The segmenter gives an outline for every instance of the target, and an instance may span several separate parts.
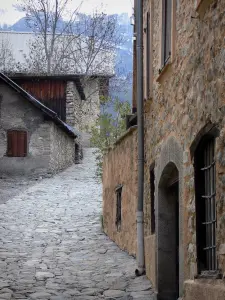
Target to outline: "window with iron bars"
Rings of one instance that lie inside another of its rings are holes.
[[[122,214],[122,185],[118,185],[116,189],[116,222],[117,230],[119,231],[121,230]]]
[[[211,136],[205,136],[202,140],[196,150],[195,157],[195,176],[196,198],[196,224],[197,246],[198,274],[208,273],[206,274],[213,274],[217,269],[216,240],[216,186],[215,163],[215,138]]]

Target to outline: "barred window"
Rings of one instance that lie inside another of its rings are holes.
[[[197,248],[198,270],[199,273],[204,273],[204,271],[217,271],[216,240],[216,187],[215,164],[215,138],[211,136],[207,136],[203,138],[195,152],[195,176],[196,198],[196,222]]]
[[[26,157],[27,155],[27,133],[26,131],[14,130],[9,130],[7,133],[7,156],[12,157]]]

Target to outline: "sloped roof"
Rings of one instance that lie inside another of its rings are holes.
[[[86,97],[84,87],[82,81],[84,79],[87,77],[91,79],[97,78],[100,79],[107,79],[112,78],[112,75],[102,74],[97,74],[90,76],[88,76],[84,74],[43,74],[23,73],[15,72],[13,73],[7,73],[7,75],[10,79],[14,80],[23,79],[48,79],[57,80],[57,79],[61,80],[70,81],[74,81],[76,85],[77,90],[81,98],[81,100],[86,100]]]
[[[59,127],[70,136],[74,138],[78,137],[80,135],[78,131],[73,129],[72,127],[61,120],[56,113],[47,107],[23,89],[8,77],[2,73],[0,71],[0,79],[9,86],[15,91],[25,98],[37,108],[42,111],[42,112],[45,116],[51,120]]]

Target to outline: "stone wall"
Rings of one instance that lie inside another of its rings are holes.
[[[71,81],[67,82],[66,103],[66,122],[77,130],[81,132],[81,141],[82,146],[86,147],[90,147],[90,136],[88,132],[87,128],[94,124],[100,112],[99,89],[99,82],[98,78],[88,78],[83,81],[84,93],[87,99],[82,101],[76,87],[75,82]]]
[[[0,173],[4,173],[10,175],[30,175],[34,176],[39,175],[43,175],[54,172],[66,167],[74,162],[74,156],[72,157],[71,153],[72,149],[75,156],[75,147],[73,146],[74,140],[68,136],[51,121],[45,121],[43,115],[40,110],[36,108],[24,98],[4,84],[0,83],[0,88],[0,169]],[[27,131],[28,145],[28,153],[26,157],[7,157],[7,130],[14,130],[23,130]],[[64,152],[68,154],[68,158],[64,158]],[[55,146],[59,144],[60,144],[60,148]],[[55,151],[58,151],[58,155],[56,155]],[[56,147],[57,150],[52,148]]]
[[[79,131],[80,129],[81,124],[80,122],[82,113],[81,110],[81,104],[82,102],[80,96],[78,92],[74,81],[69,81],[67,82],[66,97],[66,123],[73,127],[74,128]]]
[[[137,133],[136,129],[130,129],[105,156],[104,158],[103,171],[103,211],[104,229],[105,233],[123,249],[134,255],[136,254],[136,220],[137,198]],[[121,228],[118,232],[116,224],[116,197],[115,188],[119,185],[123,185],[122,190],[122,215]]]
[[[82,141],[83,145],[87,147],[91,146],[90,143],[90,135],[89,135],[87,130],[86,129],[87,126],[91,126],[94,124],[100,113],[100,109],[99,88],[99,82],[98,78],[93,78],[86,80],[88,81],[84,83],[84,91],[86,96],[86,100],[82,102],[82,116],[81,121]]]
[[[196,250],[195,205],[194,171],[193,162],[190,152],[190,148],[197,135],[205,125],[211,123],[216,125],[221,132],[216,140],[217,199],[217,244],[219,268],[225,274],[225,253],[224,249],[225,235],[225,203],[224,199],[225,155],[224,149],[225,145],[225,101],[225,88],[224,84],[225,72],[225,4],[223,0],[212,1],[204,16],[198,17],[196,10],[196,1],[177,1],[173,0],[174,9],[175,35],[173,32],[173,54],[170,62],[159,75],[160,64],[161,0],[148,1],[144,2],[144,14],[146,15],[150,3],[153,10],[153,19],[151,25],[153,29],[153,84],[152,99],[145,101],[145,154],[146,158],[145,171],[145,239],[150,245],[154,245],[154,239],[155,235],[151,235],[150,190],[149,166],[155,161],[156,174],[162,160],[161,153],[169,137],[173,137],[181,147],[183,165],[182,169],[183,185],[181,182],[183,208],[181,217],[183,222],[180,228],[182,232],[182,238],[180,246],[182,250],[182,256],[179,263],[183,269],[183,274],[179,274],[185,281],[189,279],[189,285],[184,299],[195,299],[190,297],[192,282],[194,290],[197,281],[193,279],[197,272]],[[155,278],[151,266],[157,263],[148,256],[153,256],[146,253],[146,267],[150,278],[155,283]],[[222,291],[224,287],[224,281],[216,281],[207,287],[213,290],[215,285]],[[203,292],[197,299],[223,299],[222,295],[218,297],[203,296]],[[160,182],[157,178],[155,183]],[[175,151],[172,147],[170,151]]]
[[[53,123],[51,124],[50,137],[50,147],[51,145],[50,152],[50,165],[49,165],[51,172],[57,172],[70,166],[74,161],[75,163],[75,140],[69,136]]]

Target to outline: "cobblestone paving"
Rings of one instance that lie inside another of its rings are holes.
[[[74,166],[52,178],[45,179],[32,186],[0,206],[0,299],[36,299],[67,300],[121,299],[125,300],[132,299],[144,300],[155,299],[149,282],[144,276],[136,278],[133,274],[136,266],[135,260],[120,249],[101,232],[100,218],[101,210],[101,186],[94,178],[94,160],[91,149],[85,151],[85,159],[83,164]]]

